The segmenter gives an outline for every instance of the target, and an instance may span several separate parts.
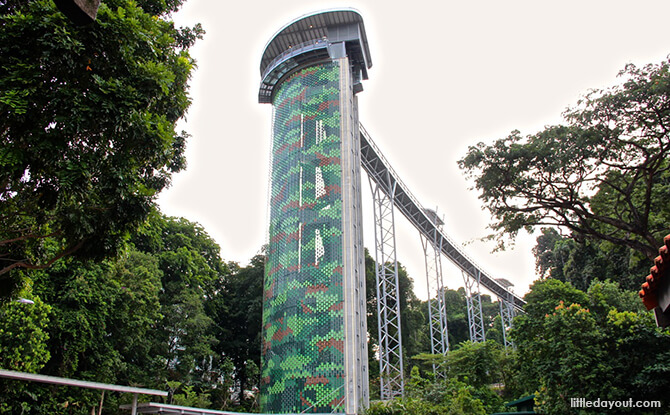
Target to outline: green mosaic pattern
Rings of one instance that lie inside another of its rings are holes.
[[[261,411],[268,413],[319,413],[344,412],[344,346],[342,225],[340,112],[339,67],[335,61],[303,69],[283,82],[274,99],[273,149],[271,181],[269,247],[266,269],[263,322],[264,326],[262,349]]]

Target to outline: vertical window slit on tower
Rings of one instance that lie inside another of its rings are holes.
[[[315,133],[316,140],[316,144],[318,144],[322,142],[326,137],[326,132],[324,126],[323,120],[317,120],[316,123],[316,135]]]
[[[321,259],[324,255],[325,251],[322,238],[321,233],[319,229],[315,229],[315,264],[318,266]]]
[[[326,195],[325,184],[321,167],[316,167],[315,176],[315,198],[318,199]]]

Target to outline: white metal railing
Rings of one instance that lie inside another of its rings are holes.
[[[66,386],[84,388],[133,394],[133,403],[127,406],[131,411],[132,415],[136,414],[138,405],[137,401],[138,395],[168,396],[168,392],[153,389],[149,389],[102,383],[58,377],[36,374],[7,370],[0,369],[0,377],[10,379],[22,381],[36,382]]]
[[[385,157],[362,124],[359,124],[361,131],[365,137],[366,141],[376,154],[385,167],[392,175],[405,194],[417,208],[425,213],[425,209],[415,196],[410,192],[408,186],[406,186],[392,166]],[[455,247],[456,243],[447,235],[440,231],[442,237]],[[461,255],[474,265],[474,261],[463,252],[459,251]],[[427,215],[425,216],[437,227],[438,225]],[[367,161],[363,160],[363,164]]]
[[[313,40],[307,41],[291,47],[278,55],[267,65],[262,74],[261,79],[265,79],[268,74],[273,71],[277,65],[281,62],[288,56],[291,56],[302,53],[305,49],[314,49],[315,46],[326,47],[328,43],[326,39],[315,39]]]

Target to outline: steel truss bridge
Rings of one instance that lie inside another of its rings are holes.
[[[478,342],[485,341],[485,329],[481,303],[481,286],[499,298],[502,329],[505,346],[512,346],[506,334],[516,312],[522,311],[524,300],[510,290],[511,283],[504,279],[493,278],[467,257],[443,231],[442,222],[434,211],[422,207],[390,165],[363,126],[359,125],[360,133],[361,163],[368,176],[373,196],[375,227],[375,250],[377,291],[381,398],[385,400],[404,395],[404,387],[400,308],[395,236],[395,214],[397,209],[419,231],[426,260],[426,275],[428,284],[431,349],[432,354],[445,354],[449,349],[447,321],[441,258],[446,257],[462,271],[466,295],[470,340]],[[443,378],[446,374],[438,367],[432,366],[436,378]]]

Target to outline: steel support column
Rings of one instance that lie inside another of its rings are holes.
[[[396,184],[391,179],[390,175],[386,173],[385,177],[369,178],[373,196],[375,227],[375,249],[377,296],[379,347],[381,400],[390,400],[397,396],[403,396],[404,392],[403,359],[401,336],[401,325],[399,287],[397,267],[393,196]]]
[[[502,328],[503,344],[507,347],[514,347],[508,332],[512,325],[512,321],[516,314],[516,310],[514,306],[514,298],[515,296],[512,289],[513,285],[510,281],[504,278],[497,278],[496,281],[505,288],[505,292],[501,294],[498,294],[498,299],[499,303]]]
[[[480,285],[480,274],[477,270],[474,277],[462,272],[466,297],[468,316],[470,340],[474,342],[481,342],[485,341],[485,333],[482,308],[481,304]]]
[[[438,232],[438,236],[442,241],[442,253],[459,268],[471,276],[478,274],[482,286],[496,296],[506,293],[506,289],[484,271],[461,251],[457,244],[452,241],[442,230],[437,230],[433,221],[428,215],[406,185],[401,181],[399,176],[385,158],[366,130],[361,124],[360,128],[361,150],[361,160],[362,166],[369,176],[376,178],[391,176],[391,180],[395,183],[394,203],[399,212],[403,214],[416,229],[431,239],[434,232]],[[526,302],[520,297],[513,294],[515,310],[521,311]]]
[[[429,329],[431,341],[431,353],[445,355],[449,349],[448,331],[446,305],[442,273],[441,250],[442,252],[441,238],[437,238],[437,232],[431,240],[422,233],[421,235],[422,246],[424,250],[427,282],[428,297]],[[436,379],[445,379],[447,374],[433,363],[433,371]],[[437,215],[433,214],[434,218],[438,220]],[[442,225],[436,224],[438,227]]]
[[[513,304],[513,297],[510,289],[510,295],[506,296],[509,298],[499,298],[500,312],[502,327],[503,340],[505,347],[513,347],[513,343],[510,337],[508,332],[512,325],[512,321],[516,314]]]

